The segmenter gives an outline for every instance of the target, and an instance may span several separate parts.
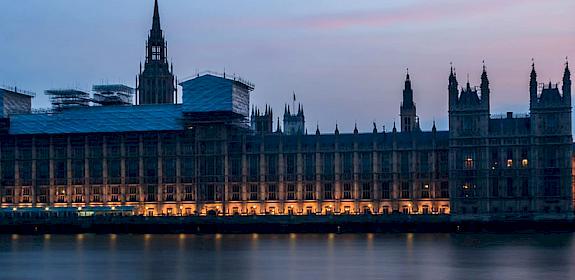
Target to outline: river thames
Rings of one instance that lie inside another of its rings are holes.
[[[575,259],[574,234],[567,233],[547,234],[418,234],[292,234],[272,235],[256,234],[234,235],[103,235],[89,234],[67,235],[0,235],[0,279],[222,279],[495,279],[575,279]]]

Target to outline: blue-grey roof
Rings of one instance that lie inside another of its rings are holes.
[[[45,114],[31,114],[11,115],[9,134],[15,135],[30,134],[59,134],[92,133],[96,132],[105,133],[139,131],[171,131],[183,129],[181,104],[160,104],[158,105],[120,106],[98,106],[67,109],[62,112]]]
[[[185,112],[194,113],[219,112],[232,112],[240,114],[247,117],[249,112],[249,92],[252,88],[238,80],[217,76],[210,74],[196,77],[181,83],[183,91],[183,104]]]

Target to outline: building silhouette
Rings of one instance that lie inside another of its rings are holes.
[[[413,100],[413,90],[411,86],[411,82],[410,77],[408,72],[406,75],[405,86],[403,92],[403,100],[400,107],[400,111],[401,131],[404,132],[409,132],[420,129],[419,126],[419,121],[416,112],[416,108],[415,104]]]
[[[253,106],[250,112],[249,95],[255,85],[237,76],[207,72],[179,84],[183,87],[182,104],[174,104],[175,80],[166,60],[166,49],[160,26],[158,8],[156,0],[153,27],[148,40],[146,66],[139,79],[139,106],[78,106],[54,112],[32,114],[28,95],[6,93],[2,95],[3,116],[0,121],[0,210],[43,209],[125,209],[146,215],[240,215],[421,214],[451,214],[454,219],[550,219],[571,217],[573,213],[571,95],[570,71],[566,63],[560,91],[558,84],[539,85],[534,64],[531,73],[529,115],[495,115],[490,112],[490,88],[487,70],[484,65],[479,88],[468,82],[460,88],[454,69],[449,73],[447,95],[449,103],[449,131],[438,131],[434,125],[430,130],[421,130],[417,116],[411,77],[407,74],[400,107],[401,129],[379,130],[375,124],[372,132],[360,133],[356,128],[350,133],[341,132],[336,123],[334,133],[322,133],[318,125],[314,134],[306,133],[303,105],[284,106],[283,127],[278,117],[275,129],[273,111],[268,105],[261,111]],[[23,104],[19,110],[11,110],[8,104]]]
[[[137,98],[138,104],[171,104],[175,103],[177,90],[176,86],[177,82],[173,73],[173,65],[168,64],[167,55],[167,46],[160,23],[159,9],[157,0],[155,0],[153,20],[152,27],[146,45],[146,57],[143,72],[141,64],[137,82]]]

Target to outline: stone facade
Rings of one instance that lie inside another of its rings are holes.
[[[200,125],[191,130],[112,134],[7,136],[1,141],[2,207],[71,207],[136,205],[141,213],[157,215],[198,214],[264,214],[391,213],[395,211],[407,213],[449,213],[447,146],[447,133],[434,131],[409,134],[397,132],[359,134],[311,135],[288,135],[277,133],[255,135],[243,128],[223,125]]]
[[[518,217],[528,215],[541,216],[573,215],[571,162],[572,152],[570,74],[566,64],[563,82],[563,94],[559,92],[557,85],[539,85],[533,64],[530,86],[530,113],[525,115],[515,115],[510,112],[503,116],[490,115],[490,91],[487,73],[484,66],[479,90],[469,84],[459,92],[456,75],[452,69],[449,79],[449,146],[450,168],[449,176],[452,206],[451,212],[462,218],[487,219],[495,216]]]
[[[435,124],[429,132],[420,129],[409,73],[406,78],[400,110],[401,130],[378,131],[376,124],[370,133],[340,133],[336,123],[334,134],[322,134],[318,127],[313,135],[306,132],[303,105],[284,107],[283,130],[277,119],[277,128],[273,131],[273,110],[267,106],[262,112],[254,107],[248,121],[249,93],[254,87],[234,77],[198,76],[202,86],[191,89],[197,99],[183,97],[184,104],[174,104],[175,81],[166,61],[166,47],[160,27],[158,9],[156,1],[153,25],[148,42],[146,68],[140,75],[139,104],[162,103],[158,105],[89,107],[46,114],[15,115],[3,118],[0,141],[0,208],[71,209],[79,207],[132,207],[136,213],[146,215],[318,215],[341,214],[450,214],[457,219],[533,218],[538,219],[571,217],[573,212],[573,169],[570,71],[566,64],[561,91],[558,85],[539,85],[533,65],[530,86],[530,114],[523,115],[508,114],[502,117],[491,114],[489,80],[484,66],[479,89],[472,87],[469,82],[460,90],[455,72],[450,72],[448,89],[449,111],[449,131],[437,131]],[[214,92],[234,92],[234,86],[243,88],[241,108],[227,113],[211,99]],[[223,88],[214,90],[216,84]]]

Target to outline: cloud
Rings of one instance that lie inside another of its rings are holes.
[[[422,3],[414,3],[400,7],[365,11],[356,11],[334,14],[320,14],[302,17],[295,19],[292,23],[298,26],[309,28],[322,29],[344,29],[358,27],[384,28],[389,26],[402,24],[421,23],[431,23],[443,21],[450,21],[461,18],[465,18],[479,16],[495,12],[499,12],[505,9],[513,7],[525,6],[530,3],[536,3],[539,1],[531,0],[512,0],[500,1],[496,0],[478,1],[464,1],[444,0],[442,1],[426,1]]]

